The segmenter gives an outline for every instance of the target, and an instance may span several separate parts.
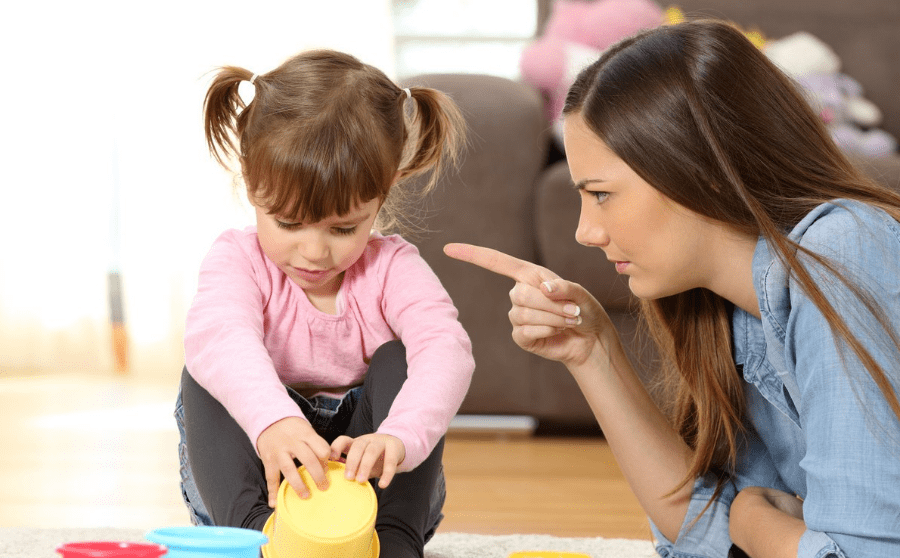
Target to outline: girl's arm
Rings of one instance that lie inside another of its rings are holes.
[[[248,230],[240,231],[231,230],[220,235],[201,264],[197,291],[187,316],[185,336],[186,367],[193,378],[224,406],[248,435],[264,464],[270,491],[270,502],[273,506],[281,473],[301,495],[308,492],[292,461],[295,457],[308,467],[311,476],[320,486],[327,482],[322,464],[330,454],[330,446],[315,433],[297,406],[286,392],[264,343],[264,309],[271,287],[264,258],[259,251],[255,234]]]
[[[381,308],[385,321],[405,347],[407,362],[407,378],[393,402],[388,416],[378,429],[378,433],[397,437],[404,444],[405,457],[398,470],[402,472],[411,470],[424,461],[447,431],[468,390],[475,365],[471,352],[471,341],[459,321],[457,309],[437,277],[413,245],[396,236],[384,237],[381,250],[385,253],[379,260],[382,295]]]
[[[490,249],[466,245],[450,244],[444,250],[450,256],[517,280],[517,284],[510,294],[513,306],[509,316],[513,326],[513,339],[524,349],[549,359],[561,361],[569,369],[587,400],[627,480],[642,506],[659,530],[670,540],[676,540],[684,523],[693,487],[692,482],[672,494],[673,489],[686,477],[692,452],[669,424],[664,415],[652,400],[625,353],[614,327],[599,302],[581,286],[561,279],[549,270]]]
[[[185,332],[185,351],[186,365],[192,377],[226,407],[254,444],[262,430],[282,418],[301,415],[286,392],[265,344],[264,308],[271,293],[271,287],[264,261],[252,232],[231,230],[220,235],[201,264],[197,291],[187,314]],[[256,244],[257,254],[252,253]]]

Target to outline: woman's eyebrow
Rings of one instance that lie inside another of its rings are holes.
[[[602,183],[606,182],[606,180],[597,178],[591,179],[584,179],[578,182],[573,185],[576,190],[582,190],[586,188],[589,184]]]

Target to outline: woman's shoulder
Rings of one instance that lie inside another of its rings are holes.
[[[848,284],[858,288],[881,301],[886,301],[892,291],[900,288],[900,224],[882,209],[862,202],[842,199],[833,201],[816,208],[793,232],[801,247],[824,259],[824,263],[805,252],[799,256],[810,276],[834,306],[849,312],[857,299],[847,295]],[[791,306],[800,305],[809,297],[797,287],[797,279],[795,273],[787,273],[791,292]]]
[[[867,290],[882,291],[891,284],[900,284],[900,224],[882,209],[855,200],[835,200],[816,207],[790,232],[789,238],[806,250],[824,259],[832,268],[825,267],[806,254],[799,254],[800,259],[815,282],[836,300],[845,302],[850,300],[840,295],[846,286],[844,282],[835,278],[832,269],[837,270],[846,280]],[[754,261],[754,279],[757,285],[761,310],[783,327],[788,323],[789,314],[809,304],[809,299],[797,283],[797,278],[774,253],[766,242],[761,239]]]
[[[822,255],[851,256],[868,247],[879,247],[883,249],[900,249],[900,224],[882,209],[860,201],[845,199],[837,199],[819,206],[809,213],[790,233],[791,239],[800,243],[800,245]]]

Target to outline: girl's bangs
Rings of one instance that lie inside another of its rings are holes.
[[[380,180],[381,173],[366,168],[357,157],[347,153],[337,154],[344,150],[335,150],[331,156],[323,157],[310,150],[301,150],[288,159],[262,156],[257,164],[249,163],[246,176],[248,193],[255,204],[265,209],[269,213],[295,222],[314,223],[335,215],[345,215],[358,205],[376,198],[384,199],[390,187],[390,180]]]

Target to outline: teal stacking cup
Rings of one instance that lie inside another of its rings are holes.
[[[254,530],[229,527],[195,526],[191,527],[169,527],[153,530],[144,537],[148,540],[168,547],[168,553],[165,558],[259,558],[260,548],[268,539],[263,533]]]

